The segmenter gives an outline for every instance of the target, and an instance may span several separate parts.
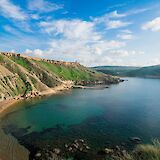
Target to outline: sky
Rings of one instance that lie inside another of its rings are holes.
[[[160,0],[0,0],[0,51],[6,51],[20,53],[30,56],[51,59],[69,61],[76,61],[87,66],[121,65],[130,66],[147,66],[160,64]]]

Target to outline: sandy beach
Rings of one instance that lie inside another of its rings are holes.
[[[19,101],[15,99],[9,99],[7,100],[1,101],[0,104],[0,114],[6,110],[13,105]]]

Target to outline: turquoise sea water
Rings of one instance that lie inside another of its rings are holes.
[[[59,95],[26,101],[19,103],[14,111],[8,114],[1,119],[1,123],[5,131],[9,132],[25,143],[39,146],[43,146],[50,143],[57,145],[62,145],[67,141],[79,138],[86,139],[92,146],[101,147],[106,145],[128,143],[128,139],[131,137],[140,137],[144,143],[149,142],[154,138],[160,138],[160,79],[126,78],[129,80],[117,85],[111,85],[110,88],[102,89],[76,89]]]

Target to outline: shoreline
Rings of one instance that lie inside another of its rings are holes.
[[[4,100],[0,102],[0,114],[2,114],[4,112],[13,105],[17,103],[19,100],[17,100],[13,98],[5,100]]]
[[[40,92],[39,91],[39,95],[34,97],[30,97],[30,99],[33,98],[35,98],[39,96],[43,97],[44,96],[57,94],[62,91],[69,90],[73,88],[73,82],[71,81],[64,81],[62,84],[53,88],[48,88],[50,89]],[[19,101],[27,99],[27,98],[22,97],[18,96],[16,97],[11,98],[1,101],[0,104],[0,115],[6,111],[8,111],[6,110],[10,108],[15,104],[19,102]]]
[[[74,85],[73,88],[78,89],[102,89],[109,88],[109,85],[102,85],[88,86],[78,85]]]
[[[39,91],[37,95],[32,97],[33,96],[27,97],[22,97],[18,96],[4,100],[0,102],[0,115],[6,111],[14,105],[22,100],[35,98],[37,97],[41,97],[45,96],[54,95],[66,90],[75,89],[102,89],[109,88],[109,86],[108,85],[98,86],[100,85],[96,86],[86,86],[78,85],[74,85],[73,81],[63,81],[63,83],[53,88],[50,88],[44,91],[40,92]]]

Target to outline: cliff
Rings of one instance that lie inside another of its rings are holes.
[[[71,83],[84,85],[89,84],[97,84],[106,83],[104,84],[118,83],[120,79],[101,73],[99,73],[84,66],[76,62],[67,62],[59,61],[28,57],[21,54],[12,53],[0,52],[0,101],[11,98],[19,96],[20,97],[36,96],[58,86],[66,85],[68,81]],[[68,86],[71,87],[71,85]]]

